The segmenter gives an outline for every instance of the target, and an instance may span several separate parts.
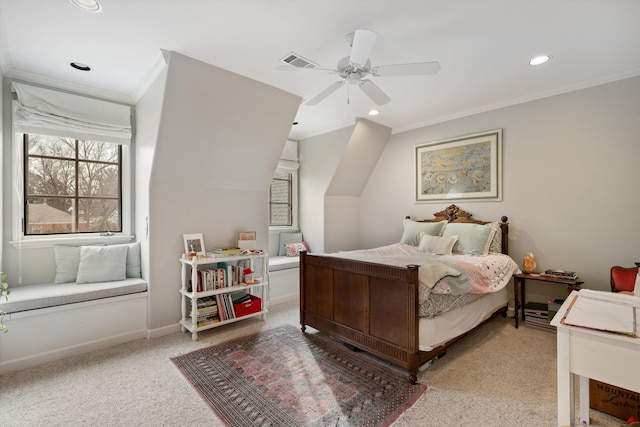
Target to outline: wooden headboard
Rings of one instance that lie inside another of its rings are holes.
[[[483,221],[471,219],[472,214],[461,209],[454,204],[453,204],[439,212],[434,213],[434,218],[432,219],[417,220],[417,222],[438,222],[446,219],[449,222],[466,223],[487,224],[493,221]],[[500,225],[502,232],[502,240],[501,245],[503,254],[508,254],[508,219],[506,215],[501,217]],[[408,215],[406,218],[411,219]]]

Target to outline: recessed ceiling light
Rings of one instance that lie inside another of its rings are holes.
[[[101,11],[102,8],[100,3],[96,0],[70,0],[71,4],[72,3],[83,10],[90,12],[97,12]]]
[[[78,70],[83,71],[90,71],[91,69],[90,67],[82,63],[76,62],[72,62],[71,61],[70,66]]]
[[[529,61],[529,64],[534,66],[536,65],[540,65],[544,63],[545,63],[551,59],[551,56],[546,55],[542,55],[534,58]]]
[[[373,116],[378,115],[379,113],[379,111],[374,109],[369,111],[368,115]]]

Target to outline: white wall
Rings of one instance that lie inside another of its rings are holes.
[[[432,214],[448,206],[452,202],[419,204],[414,203],[414,145],[500,128],[503,129],[503,202],[454,202],[478,219],[497,220],[503,215],[508,215],[510,224],[510,254],[520,265],[525,252],[535,253],[539,269],[555,268],[575,270],[585,282],[585,287],[604,290],[609,289],[609,268],[614,265],[633,266],[633,262],[640,261],[640,222],[637,218],[640,207],[638,188],[640,181],[640,122],[637,115],[640,110],[640,76],[620,81],[547,98],[405,132],[392,136],[360,199],[360,246],[368,248],[398,242],[402,232],[402,219],[407,215],[417,218],[432,218]],[[549,290],[533,284],[527,287],[543,296]]]
[[[149,235],[150,231],[148,222],[152,212],[150,208],[150,182],[155,150],[158,138],[159,124],[163,104],[163,100],[167,71],[166,66],[146,91],[136,106],[136,129],[134,146],[135,150],[135,220],[136,240],[141,242],[141,261],[142,277],[148,281],[149,289],[148,307],[152,306],[150,302],[155,300],[156,284],[150,280],[151,273]],[[147,309],[147,325],[151,325],[151,310]]]
[[[336,131],[299,141],[299,155],[300,159],[299,180],[300,191],[299,198],[299,211],[300,227],[307,242],[312,252],[325,252],[325,246],[325,194],[329,186],[353,131],[354,127],[350,126]]]
[[[183,233],[202,233],[206,248],[236,244],[238,231],[257,231],[257,247],[268,248],[267,197],[270,183],[300,102],[300,98],[269,86],[172,52],[169,59],[163,103],[149,186],[149,255],[151,296],[150,301],[150,329],[158,330],[175,325],[180,317],[180,265],[178,260],[183,250]]]

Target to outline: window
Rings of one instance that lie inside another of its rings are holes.
[[[125,242],[132,238],[132,147],[131,106],[13,81],[11,85],[13,94],[12,107],[13,136],[12,199],[13,237],[11,244],[21,248],[49,247],[58,244],[85,244]]]
[[[276,170],[272,178],[269,194],[269,227],[275,230],[286,228],[298,228],[298,172],[299,164],[297,150],[298,152],[298,146],[296,141],[287,140]]]
[[[269,201],[269,226],[293,226],[292,186],[293,176],[293,172],[279,169],[273,176],[270,188]]]
[[[23,134],[25,183],[24,188],[24,235],[111,232],[122,232],[121,145],[44,135]]]

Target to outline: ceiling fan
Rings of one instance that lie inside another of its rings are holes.
[[[337,73],[343,80],[334,83],[304,104],[311,106],[318,104],[346,83],[356,85],[374,102],[380,106],[388,103],[391,99],[374,83],[366,77],[370,76],[374,77],[420,75],[434,75],[441,69],[439,62],[426,62],[403,64],[396,64],[372,67],[369,57],[377,38],[377,33],[364,29],[358,29],[347,35],[347,40],[352,49],[350,55],[339,60],[335,70],[330,70],[319,68],[307,68],[311,69],[329,71]]]

